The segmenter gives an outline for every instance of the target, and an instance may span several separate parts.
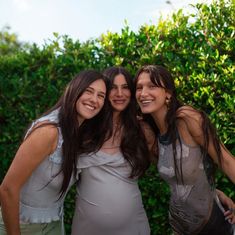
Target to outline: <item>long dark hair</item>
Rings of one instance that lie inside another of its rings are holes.
[[[139,123],[137,119],[137,105],[135,97],[135,92],[133,80],[129,72],[123,67],[114,66],[106,69],[103,73],[104,74],[107,88],[107,97],[108,97],[113,85],[114,79],[117,75],[122,74],[125,78],[129,89],[131,93],[131,97],[130,102],[124,111],[121,112],[120,116],[121,124],[123,128],[121,139],[121,144],[120,148],[126,160],[131,164],[132,170],[130,177],[138,177],[142,175],[149,166],[149,153],[147,144],[143,133]],[[107,119],[106,124],[107,122],[108,129],[106,129],[106,135],[110,138],[114,130],[112,121],[113,117],[113,109],[109,100],[107,100],[108,106],[105,114]]]
[[[175,86],[174,81],[172,77],[170,72],[164,67],[159,65],[146,65],[141,68],[138,71],[135,78],[135,85],[137,81],[140,74],[144,72],[149,74],[151,82],[159,87],[161,87],[171,94],[171,98],[168,106],[168,110],[165,119],[167,126],[167,133],[168,139],[172,144],[175,169],[176,173],[176,178],[178,182],[180,177],[182,183],[184,182],[183,178],[182,163],[182,144],[178,134],[177,125],[177,120],[182,119],[187,125],[187,121],[183,117],[179,117],[178,114],[179,108],[184,105],[178,100]],[[204,162],[211,162],[209,157],[208,159],[208,154],[209,136],[213,137],[213,144],[215,147],[217,155],[219,162],[219,166],[221,163],[221,151],[220,142],[216,131],[205,112],[198,110],[193,110],[199,113],[202,118],[202,126],[204,142],[201,147],[202,155]],[[158,137],[161,134],[153,119],[150,114],[142,114],[144,120],[148,122]],[[176,163],[176,145],[177,139],[180,144],[181,148],[180,167]],[[207,179],[211,182],[215,169],[215,164],[211,164],[211,175]]]
[[[57,109],[59,109],[58,119],[59,118],[58,123],[49,123],[61,128],[61,131],[63,139],[62,152],[63,154],[61,170],[57,173],[63,173],[63,180],[62,185],[60,191],[60,198],[66,193],[72,174],[77,175],[77,159],[80,153],[97,151],[101,147],[105,137],[105,135],[102,130],[103,128],[102,124],[104,116],[103,109],[94,117],[90,119],[85,120],[82,124],[79,123],[77,118],[78,114],[76,110],[76,103],[77,101],[89,85],[95,81],[101,79],[104,81],[104,78],[102,74],[94,70],[83,70],[71,80],[67,86],[63,94],[55,105],[42,116],[44,116]],[[98,122],[101,125],[97,125]]]

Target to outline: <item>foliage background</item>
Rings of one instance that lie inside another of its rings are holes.
[[[235,42],[234,38],[235,32],[234,2],[230,0],[216,0],[211,5],[199,4],[194,5],[194,14],[185,14],[181,9],[165,20],[161,19],[156,25],[144,25],[140,27],[138,32],[132,32],[126,24],[120,34],[111,32],[104,34],[99,38],[82,43],[73,40],[67,36],[61,36],[55,33],[52,41],[40,47],[36,44],[30,45],[18,42],[16,34],[10,34],[8,29],[3,29],[0,33],[0,148],[1,155],[0,162],[0,180],[2,180],[22,139],[23,134],[29,124],[33,120],[54,104],[61,94],[65,86],[75,74],[84,69],[93,68],[100,70],[113,65],[120,65],[125,67],[134,75],[137,69],[144,64],[161,64],[167,67],[173,74],[179,95],[182,101],[190,104],[207,112],[218,131],[220,138],[231,152],[235,154],[234,120],[235,68]],[[139,182],[145,206],[151,226],[152,235],[166,235],[171,234],[167,217],[169,190],[165,183],[159,178],[155,166],[151,166],[147,173]],[[219,171],[216,178],[217,187],[235,200],[235,186]],[[66,228],[69,234],[74,205],[75,189],[73,188],[67,196],[65,215]]]

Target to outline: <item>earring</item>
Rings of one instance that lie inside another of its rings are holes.
[[[167,107],[168,111],[170,109],[170,105],[171,99],[167,97],[166,98],[165,103]]]

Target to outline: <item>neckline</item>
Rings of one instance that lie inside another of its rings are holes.
[[[168,145],[171,144],[171,140],[168,132],[165,133],[161,135],[159,133],[158,138],[159,142],[164,145]]]
[[[102,150],[100,150],[96,153],[104,154],[108,156],[113,156],[123,154],[119,151],[118,151],[114,153],[111,154],[104,151]]]

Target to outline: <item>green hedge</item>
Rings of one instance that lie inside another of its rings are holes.
[[[55,103],[67,83],[73,75],[86,68],[95,68],[101,70],[112,65],[121,65],[125,67],[134,75],[137,69],[144,64],[161,64],[167,66],[175,78],[178,92],[182,101],[193,105],[206,111],[217,128],[222,141],[231,152],[235,153],[234,121],[235,89],[235,78],[235,39],[234,4],[232,0],[224,1],[217,0],[210,5],[200,4],[194,5],[194,14],[185,14],[181,9],[166,20],[161,19],[156,25],[143,25],[137,33],[132,31],[125,25],[120,34],[111,32],[104,34],[99,38],[82,43],[73,40],[67,36],[60,36],[56,34],[53,41],[40,47],[36,45],[28,45],[6,42],[0,36],[0,49],[4,47],[4,52],[0,57],[0,148],[1,155],[0,162],[0,180],[3,178],[21,141],[24,131],[30,122]],[[167,186],[159,177],[155,166],[151,166],[145,176],[139,182],[153,235],[171,234],[168,222],[167,213],[169,194],[169,190]],[[67,231],[70,231],[71,220],[73,213],[75,191],[74,187],[66,198],[65,222]],[[235,187],[220,171],[216,177],[218,188],[223,190],[235,200]]]

